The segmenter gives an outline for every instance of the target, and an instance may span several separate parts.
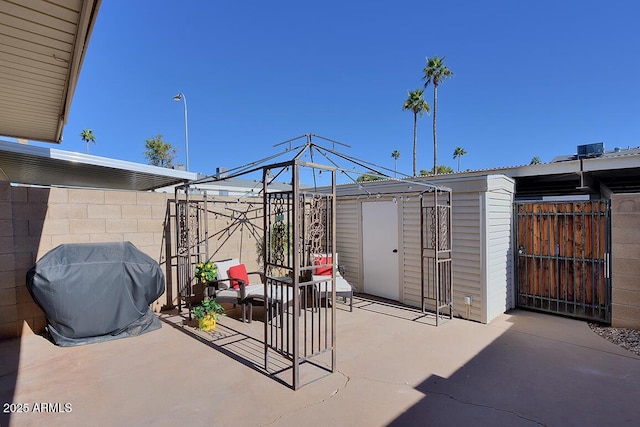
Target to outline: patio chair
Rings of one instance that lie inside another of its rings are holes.
[[[230,303],[235,306],[240,305],[242,309],[242,321],[251,323],[253,312],[253,306],[259,304],[264,305],[265,298],[264,293],[264,282],[265,278],[263,272],[246,272],[246,266],[237,259],[230,259],[222,261],[214,261],[218,268],[218,277],[214,284],[215,289],[212,296],[220,303]],[[271,305],[282,316],[284,304],[290,304],[293,300],[293,291],[290,287],[286,287],[287,291],[283,292],[281,288],[271,291],[271,287],[267,287],[267,291]],[[261,278],[259,283],[252,283],[249,279],[249,275],[257,275]],[[275,295],[271,295],[272,291]]]
[[[218,303],[228,303],[234,306],[240,305],[242,309],[242,321],[245,322],[247,318],[246,308],[249,308],[249,322],[251,322],[251,301],[254,296],[261,296],[264,292],[263,284],[264,276],[262,272],[247,272],[245,265],[241,263],[238,259],[228,259],[221,261],[214,261],[218,269],[217,278],[213,283],[213,287],[207,287],[207,294],[211,297],[215,298]],[[258,275],[260,279],[259,283],[250,283],[248,275]]]
[[[285,307],[293,304],[294,289],[290,286],[291,281],[283,280],[266,286],[269,304],[269,311],[264,314],[270,318],[278,317],[280,321],[281,325],[284,318]],[[249,323],[252,319],[252,311],[254,305],[260,305],[265,306],[264,286],[259,292],[254,292],[246,298],[246,303],[249,309]],[[299,310],[298,314],[300,315],[301,311]]]
[[[332,271],[331,255],[323,254],[316,254],[314,257],[315,270],[312,276],[312,280],[317,283],[314,284],[314,290],[320,298],[329,298],[333,288],[331,279]],[[342,297],[344,302],[349,298],[349,311],[353,312],[353,288],[341,274],[341,269],[339,266],[336,270],[335,284],[337,297]],[[335,264],[338,265],[338,256],[336,252]]]

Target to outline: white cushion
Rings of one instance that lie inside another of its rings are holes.
[[[246,296],[247,298],[252,297],[263,297],[264,293],[264,288],[263,284],[250,284],[252,285],[245,286]]]
[[[263,284],[254,284],[250,285],[245,285],[245,292],[246,297],[255,297],[262,298],[264,294],[263,288]],[[240,298],[240,289],[228,288],[229,289],[219,290],[216,294],[216,298],[225,299],[229,299]]]
[[[276,286],[273,290],[268,287],[267,288],[269,295],[272,300],[278,300],[284,302],[288,302],[293,300],[293,288],[289,286]],[[287,289],[286,290],[283,296],[283,289]]]
[[[216,298],[239,298],[240,294],[239,295],[239,290],[237,290],[233,288],[227,288],[229,289],[219,290],[216,294]]]
[[[230,285],[228,272],[229,268],[240,264],[239,259],[233,259],[229,259],[221,261],[214,261],[217,267],[217,279],[223,281],[219,283],[219,289],[229,289]]]
[[[312,275],[313,281],[323,281],[315,284],[315,285],[320,292],[323,293],[332,291],[332,282],[330,276],[326,276]],[[353,287],[342,276],[338,274],[335,281],[336,287],[336,292],[353,292]]]
[[[267,286],[267,291],[271,300],[279,300],[285,302],[290,302],[293,298],[293,288],[289,286],[273,286],[273,290],[271,286]],[[247,297],[251,297],[260,299],[264,299],[264,287],[263,283],[258,285],[251,285],[246,288],[247,294],[246,292]],[[287,289],[284,295],[284,300],[282,291],[283,287]]]

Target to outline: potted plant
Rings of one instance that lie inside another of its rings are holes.
[[[193,310],[193,315],[198,321],[198,329],[205,331],[211,331],[215,328],[220,315],[224,313],[224,309],[215,299],[209,298],[205,298],[200,305],[196,306]]]
[[[216,324],[219,319],[219,315],[224,313],[224,309],[215,299],[205,298],[200,305],[196,306],[193,311],[194,316],[198,321],[198,328],[204,331],[207,331],[215,329]],[[209,261],[197,264],[194,271],[194,275],[198,283],[204,287],[207,284],[217,279],[217,267],[215,263]]]
[[[195,304],[201,302],[203,299],[207,284],[213,281],[217,278],[217,267],[215,263],[207,261],[209,262],[198,263],[194,271],[194,275],[195,283],[192,287],[192,298],[191,302]]]
[[[215,263],[211,262],[201,263],[197,264],[194,273],[198,283],[206,284],[207,283],[216,280],[217,276],[217,267]]]

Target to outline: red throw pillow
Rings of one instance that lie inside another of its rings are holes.
[[[229,278],[231,279],[231,285],[235,289],[240,289],[240,284],[238,281],[233,279],[239,279],[243,281],[247,286],[249,283],[248,275],[244,264],[240,264],[235,266],[230,267],[228,271]]]
[[[331,266],[325,266],[321,267],[316,267],[315,270],[315,274],[318,275],[327,276],[331,276],[333,272],[333,267]],[[332,257],[330,256],[326,256],[322,257],[316,257],[314,261],[315,266],[316,265],[323,265],[331,263]]]

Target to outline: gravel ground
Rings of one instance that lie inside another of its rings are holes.
[[[590,328],[596,333],[606,339],[640,356],[640,330],[621,328],[608,327],[596,324],[589,323]]]

